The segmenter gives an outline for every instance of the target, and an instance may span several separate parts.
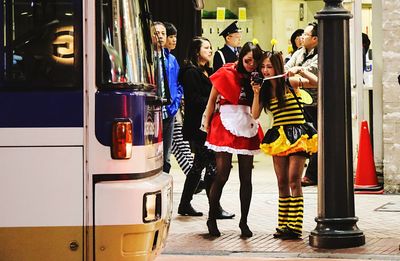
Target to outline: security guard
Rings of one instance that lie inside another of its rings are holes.
[[[231,63],[237,61],[239,52],[240,51],[241,31],[238,27],[237,24],[238,21],[234,21],[234,22],[224,29],[219,35],[224,37],[225,41],[224,47],[216,51],[214,57],[213,61],[213,65],[214,71],[218,70],[221,67],[226,63]]]

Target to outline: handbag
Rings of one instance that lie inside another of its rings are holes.
[[[313,123],[313,119],[311,115],[306,111],[304,111],[303,107],[300,102],[298,97],[293,89],[294,88],[290,86],[288,88],[294,97],[298,105],[298,106],[302,112],[307,125],[311,126],[312,128],[316,129]]]

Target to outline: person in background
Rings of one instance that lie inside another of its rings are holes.
[[[304,32],[304,30],[302,29],[296,29],[292,34],[290,40],[291,44],[289,49],[289,54],[285,59],[285,63],[287,63],[290,59],[293,53],[297,51],[298,49],[302,47],[303,43],[302,42],[302,35]]]
[[[214,178],[216,169],[215,164],[215,154],[204,145],[206,138],[206,133],[200,130],[202,115],[206,107],[212,85],[209,76],[213,72],[209,65],[212,58],[212,46],[208,39],[201,37],[195,37],[190,44],[188,54],[179,74],[179,81],[183,84],[185,98],[186,98],[183,129],[183,133],[184,139],[190,141],[191,146],[194,153],[194,164],[186,178],[177,214],[191,216],[201,216],[202,213],[195,210],[190,203],[200,180],[203,169],[206,169],[205,179],[207,196],[209,196],[209,192],[213,178]],[[224,212],[220,206],[217,218],[231,218],[235,215]]]
[[[211,186],[209,200],[210,205],[209,214],[207,222],[208,231],[211,236],[220,236],[221,234],[217,226],[216,217],[223,188],[229,177],[231,169],[232,158],[232,154],[237,154],[239,166],[240,192],[241,216],[239,224],[242,237],[251,237],[253,234],[248,226],[247,221],[252,194],[252,175],[253,155],[259,152],[259,148],[262,131],[257,121],[253,119],[250,113],[250,107],[252,103],[253,95],[250,83],[250,75],[257,67],[257,61],[262,57],[262,49],[255,43],[247,42],[240,51],[238,62],[227,64],[214,73],[210,78],[213,85],[204,115],[202,128],[207,131],[206,147],[216,152],[217,175]],[[219,100],[219,107],[215,108],[217,99]]]
[[[362,38],[363,54],[363,71],[366,71],[366,60],[369,48],[371,43],[369,38],[367,34],[363,33],[362,34]]]
[[[270,110],[273,115],[273,126],[266,133],[263,139],[260,147],[263,152],[273,157],[273,163],[278,183],[279,197],[278,226],[274,235],[275,238],[286,239],[295,239],[300,238],[302,234],[303,214],[303,207],[304,203],[301,183],[301,179],[305,164],[306,158],[317,151],[317,131],[311,126],[306,124],[302,106],[303,102],[301,93],[298,87],[292,87],[285,81],[284,64],[281,52],[268,52],[264,53],[259,68],[263,78],[281,75],[282,77],[265,81],[261,84],[252,82],[254,97],[252,105],[252,114],[254,118],[258,119],[263,108]]]
[[[182,108],[180,107],[176,115],[174,124],[172,142],[172,146],[171,151],[173,155],[174,155],[176,159],[178,164],[182,170],[185,175],[187,175],[192,167],[193,163],[193,158],[189,142],[184,140],[183,141],[182,127],[183,121]],[[177,29],[173,24],[168,22],[164,22],[166,29],[166,42],[165,47],[170,53],[176,48],[177,40]],[[183,95],[182,100],[181,104],[183,104]]]
[[[220,68],[227,63],[232,63],[237,61],[240,50],[241,32],[237,25],[237,21],[235,21],[224,29],[219,35],[224,37],[225,41],[224,47],[216,51],[214,55],[213,62],[213,68],[215,72]]]
[[[319,71],[318,66],[318,23],[310,23],[305,28],[302,36],[303,42],[303,46],[296,51],[285,65],[285,69],[287,72],[289,77],[295,76],[296,73],[301,70],[310,72],[317,76]],[[302,186],[308,186],[317,185],[318,179],[318,159],[317,152],[310,157],[305,175],[302,180]],[[317,111],[318,95],[317,85],[308,87],[307,91],[312,95],[313,103],[304,107],[304,109],[312,118],[314,125],[317,129],[318,123]]]
[[[159,78],[158,85],[159,85],[158,92],[162,97],[166,97],[168,101],[166,105],[162,106],[163,130],[163,171],[169,174],[171,166],[170,161],[172,139],[175,116],[179,108],[183,92],[182,87],[178,82],[179,65],[176,59],[165,46],[166,42],[166,29],[164,24],[160,22],[154,22],[152,28],[153,32],[152,36],[153,40],[157,47],[156,56],[158,67],[163,66],[166,70],[161,70],[164,68],[158,68],[158,74]]]
[[[177,29],[174,25],[174,24],[167,22],[163,22],[164,26],[165,24],[166,32],[166,39],[165,48],[169,50],[169,52],[173,51],[176,47],[177,43]]]

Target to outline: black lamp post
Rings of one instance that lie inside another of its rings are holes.
[[[318,55],[320,72],[319,77],[319,107],[318,112],[319,120],[318,132],[319,130],[318,187],[318,217],[315,218],[317,225],[310,235],[309,242],[311,246],[319,248],[343,248],[360,246],[365,244],[365,237],[362,231],[358,229],[356,224],[359,218],[355,217],[354,202],[353,167],[352,150],[351,101],[350,72],[349,34],[349,20],[352,16],[342,5],[342,0],[324,0],[326,6],[314,17],[318,20],[319,40]]]

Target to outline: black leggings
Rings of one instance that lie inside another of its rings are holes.
[[[225,152],[216,152],[216,160],[217,172],[213,182],[211,186],[209,200],[210,204],[209,215],[209,219],[215,219],[219,206],[223,188],[225,184],[229,178],[231,168],[232,158],[232,154]],[[247,219],[252,195],[252,179],[253,155],[238,155],[239,168],[240,188],[241,214],[241,223],[247,223]]]
[[[202,170],[206,167],[206,175],[212,175],[215,171],[215,157],[213,152],[203,145],[198,143],[191,143],[192,149],[195,153],[193,165],[186,177],[186,178],[181,198],[181,204],[188,205],[192,199],[201,177]]]

